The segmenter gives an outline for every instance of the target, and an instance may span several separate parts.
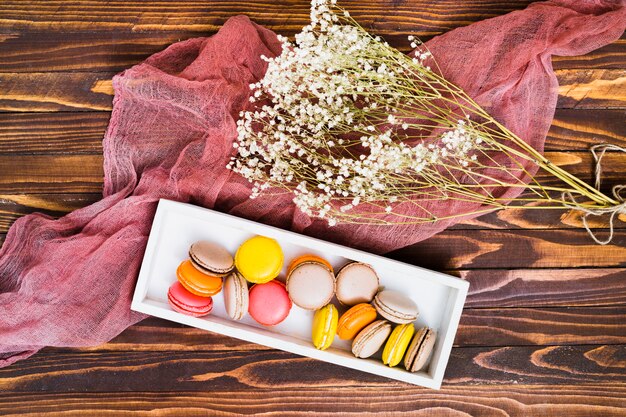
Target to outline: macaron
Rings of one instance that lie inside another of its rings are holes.
[[[346,340],[351,340],[365,327],[377,319],[377,310],[368,303],[361,303],[352,307],[343,314],[339,319],[337,333],[340,338]]]
[[[266,283],[276,278],[282,269],[284,257],[281,247],[276,240],[263,236],[254,236],[243,243],[238,249],[235,255],[235,265],[238,271],[243,275],[245,279],[252,283]]]
[[[211,275],[202,272],[192,265],[191,260],[187,259],[180,264],[176,272],[178,281],[190,292],[201,297],[209,297],[219,293],[223,285],[221,276]]]
[[[286,288],[293,303],[302,308],[309,310],[317,310],[328,304],[334,295],[335,291],[335,277],[327,261],[312,255],[298,258],[290,265],[286,281]]]
[[[248,284],[244,277],[236,271],[233,271],[225,278],[223,288],[225,308],[227,313],[232,320],[241,320],[245,315],[248,310],[249,302],[249,295]]]
[[[337,331],[338,317],[338,309],[332,304],[328,304],[315,312],[313,320],[312,331],[312,340],[314,347],[320,350],[324,350],[331,346]]]
[[[411,372],[415,372],[421,370],[427,362],[433,350],[436,339],[436,331],[427,327],[421,327],[416,333],[407,351],[404,361],[405,368]]]
[[[176,281],[170,287],[167,295],[170,306],[176,311],[180,313],[196,317],[204,316],[210,313],[213,308],[213,302],[211,297],[201,297],[191,293],[182,286],[180,282]]]
[[[284,320],[288,315],[292,307],[292,303],[290,299],[283,283],[275,280],[266,283],[256,284],[250,289],[249,296],[249,306],[248,311],[251,317],[259,323],[266,326],[270,326],[278,324]]]
[[[392,325],[386,320],[377,320],[367,326],[357,334],[352,343],[352,353],[359,358],[368,358],[377,352],[384,344],[392,330]]]
[[[345,305],[351,306],[360,303],[367,302],[371,302],[378,290],[379,286],[379,277],[371,266],[367,264],[358,262],[352,262],[343,267],[338,273],[336,278],[336,296],[339,302]]]
[[[333,268],[329,262],[323,258],[319,256],[311,254],[307,254],[295,258],[291,261],[288,267],[288,270],[292,270],[296,266],[301,263],[306,262],[316,262],[321,263],[326,266],[329,270],[333,271]]]
[[[400,324],[394,328],[385,345],[382,356],[383,364],[393,367],[400,363],[402,360],[413,335],[415,330],[412,323]]]
[[[206,274],[223,276],[229,273],[234,267],[234,261],[232,256],[225,248],[215,242],[204,241],[198,241],[192,244],[189,250],[189,255],[191,262],[197,269]]]
[[[376,295],[372,304],[381,316],[394,323],[401,324],[409,323],[416,320],[419,313],[418,307],[414,302],[399,291],[385,290],[379,292]]]

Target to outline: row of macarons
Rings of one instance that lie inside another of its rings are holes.
[[[421,327],[416,331],[413,322],[417,317],[417,311],[410,300],[397,291],[381,290],[375,297],[372,303],[361,303],[352,307],[340,316],[337,308],[333,304],[329,304],[315,312],[312,329],[312,338],[313,344],[317,349],[324,350],[331,346],[336,336],[345,340],[352,340],[351,351],[357,358],[369,358],[382,348],[382,362],[391,367],[397,366],[404,359],[404,367],[412,373],[421,370],[427,362],[435,345],[436,337],[436,331],[428,327]]]
[[[248,311],[252,318],[261,324],[269,326],[282,322],[288,315],[293,303],[305,309],[315,310],[312,336],[314,347],[324,350],[331,345],[336,334],[343,339],[353,340],[352,349],[355,356],[362,358],[370,357],[384,345],[383,363],[395,367],[405,356],[405,367],[412,372],[422,368],[433,348],[436,334],[433,330],[426,327],[416,332],[412,323],[419,314],[416,304],[400,292],[387,290],[379,291],[379,277],[369,264],[350,262],[335,275],[329,261],[314,255],[304,255],[293,260],[288,267],[286,285],[275,279],[282,269],[284,256],[276,240],[257,235],[241,244],[234,257],[225,248],[213,242],[199,241],[191,245],[188,258],[180,264],[177,270],[177,280],[168,290],[168,300],[174,310],[197,317],[209,314],[213,307],[212,297],[223,289],[225,306],[228,315],[235,320],[241,320]],[[342,305],[351,306],[339,319],[337,308],[330,302],[334,295]],[[248,282],[255,284],[248,290]],[[397,325],[392,332],[392,322]],[[383,319],[377,320],[379,314]]]
[[[207,315],[212,309],[211,297],[223,290],[226,310],[232,319],[239,320],[248,312],[258,322],[267,326],[278,324],[286,318],[293,304],[305,309],[315,311],[328,304],[335,295],[342,305],[348,306],[371,301],[378,290],[379,278],[372,267],[364,263],[352,262],[346,265],[335,275],[329,261],[314,255],[306,255],[295,258],[289,265],[285,284],[275,279],[283,268],[284,256],[280,245],[273,239],[262,236],[255,236],[242,243],[233,257],[225,248],[215,242],[199,241],[192,244],[189,249],[189,257],[177,267],[177,281],[170,287],[168,298],[173,308],[180,312],[197,316]],[[249,290],[248,283],[254,284]]]

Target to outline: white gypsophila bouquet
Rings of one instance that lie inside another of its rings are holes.
[[[311,23],[295,36],[295,44],[280,35],[282,54],[275,58],[262,57],[268,64],[267,72],[259,82],[250,85],[253,109],[241,112],[237,125],[238,137],[234,145],[237,150],[228,167],[253,182],[252,199],[260,194],[279,191],[293,193],[293,201],[306,215],[326,219],[331,226],[340,222],[366,224],[398,224],[431,222],[448,218],[488,212],[516,202],[523,208],[577,208],[587,214],[611,214],[611,236],[613,216],[626,210],[620,188],[614,189],[614,197],[610,197],[556,166],[493,118],[463,91],[440,75],[430,54],[423,46],[411,55],[405,55],[379,38],[369,34],[332,0],[312,0]],[[459,201],[466,210],[441,216],[428,209],[428,201]],[[525,197],[506,198],[493,191],[503,188],[526,187],[530,192]],[[539,168],[559,179],[559,185],[541,185],[532,175]],[[409,36],[413,49],[421,45],[415,37]]]

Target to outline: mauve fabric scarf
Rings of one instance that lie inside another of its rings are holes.
[[[157,201],[160,197],[191,203],[375,252],[382,253],[421,241],[453,224],[455,220],[423,225],[383,227],[342,225],[330,229],[323,221],[311,220],[297,211],[288,197],[248,199],[250,188],[246,181],[225,168],[233,149],[238,113],[248,102],[249,84],[262,78],[266,67],[259,55],[276,56],[281,50],[274,33],[241,16],[230,18],[215,36],[181,41],[114,77],[113,113],[104,140],[104,199],[56,220],[41,214],[26,215],[13,223],[0,254],[0,368],[27,357],[46,346],[69,347],[93,346],[107,341],[144,317],[128,309]],[[558,85],[551,63],[551,55],[567,56],[584,54],[619,38],[626,26],[626,0],[557,0],[531,4],[529,8],[453,30],[426,43],[447,78],[463,88],[501,122],[541,152],[556,106]],[[453,213],[468,209],[456,203],[437,203],[437,212]],[[515,196],[520,190],[502,189],[500,195]]]

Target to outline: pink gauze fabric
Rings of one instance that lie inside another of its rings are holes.
[[[58,220],[37,213],[18,219],[9,231],[0,256],[0,367],[31,355],[44,346],[71,347],[92,346],[109,340],[144,316],[128,309],[156,204],[160,197],[191,203],[371,251],[382,253],[421,241],[451,225],[455,221],[413,226],[339,226],[329,229],[323,221],[312,220],[295,210],[289,198],[248,199],[250,188],[247,182],[224,168],[230,158],[238,113],[248,102],[249,84],[263,77],[265,66],[259,55],[276,56],[281,50],[274,33],[253,23],[246,16],[231,17],[214,37],[181,41],[114,77],[115,99],[110,124],[104,140],[104,200],[75,211]],[[541,151],[557,101],[557,81],[551,66],[551,55],[581,55],[619,38],[626,26],[626,0],[556,0],[531,4],[528,8],[452,31],[427,42],[447,78],[462,87],[497,118],[534,147]],[[457,213],[467,208],[439,203],[439,212]],[[517,191],[501,190],[503,194],[513,196]]]

